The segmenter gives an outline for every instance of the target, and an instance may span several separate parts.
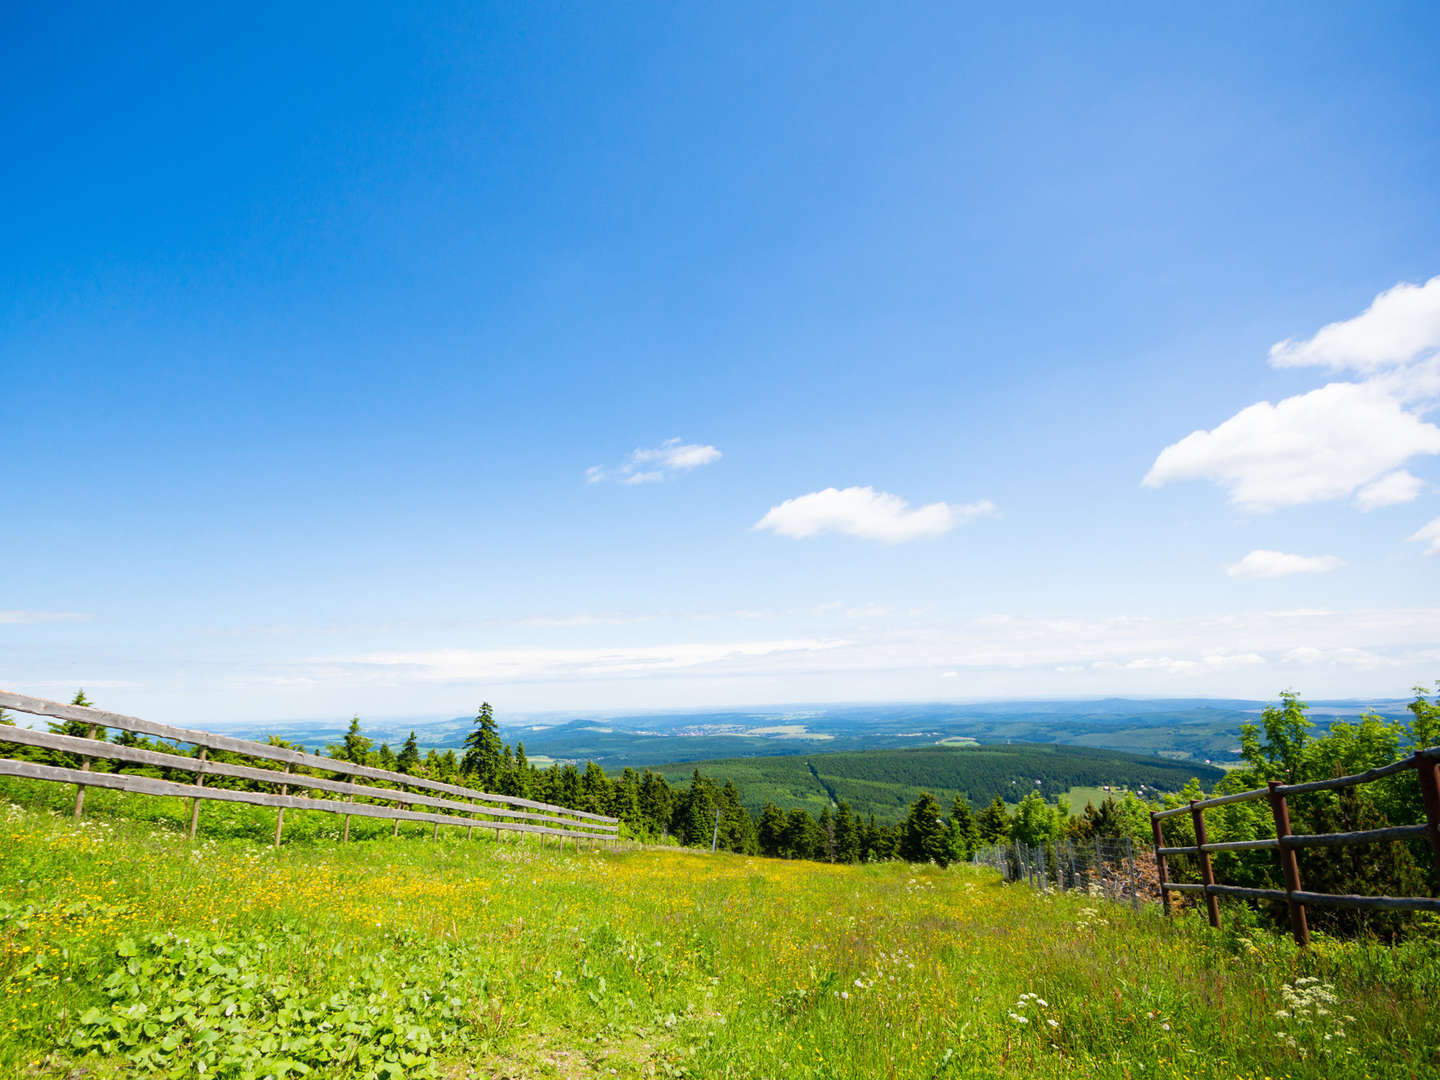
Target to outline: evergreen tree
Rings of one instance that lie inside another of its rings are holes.
[[[377,753],[377,762],[379,767],[388,771],[396,771],[396,755],[389,747],[387,743],[382,743]]]
[[[769,857],[780,857],[784,854],[787,820],[784,811],[768,800],[763,808],[758,830],[758,838],[760,853]]]
[[[796,807],[787,814],[782,849],[782,854],[786,857],[798,859],[815,859],[819,845],[818,831],[814,821],[805,809]]]
[[[828,803],[817,822],[817,834],[818,840],[817,857],[823,861],[830,862],[836,862],[836,843],[834,818]]]
[[[50,732],[75,737],[86,737],[91,726],[88,722],[81,720],[69,720],[67,721],[52,721],[48,724]],[[69,704],[82,707],[93,707],[93,702],[89,700],[82,687],[75,695]],[[104,728],[97,726],[94,738],[98,741],[106,741],[106,733]],[[67,761],[70,755],[66,755]]]
[[[416,734],[413,730],[404,742],[396,760],[396,771],[411,775],[416,774],[420,759],[418,744]]]
[[[439,779],[448,782],[453,782],[458,779],[459,767],[459,762],[453,750],[447,749],[439,758],[437,765],[437,774]]]
[[[501,763],[501,742],[491,706],[486,702],[480,706],[472,730],[468,733],[464,743],[466,751],[461,764],[462,772],[473,777],[482,790],[490,790],[499,778]]]
[[[1009,813],[1003,800],[997,795],[989,805],[979,814],[976,824],[976,829],[979,840],[985,844],[997,844],[1003,842],[1009,836]]]
[[[844,863],[854,863],[862,858],[862,842],[861,827],[848,803],[842,800],[838,804],[835,819],[835,845],[837,861]]]
[[[373,744],[372,740],[362,735],[358,716],[354,716],[340,745],[330,747],[330,756],[338,760],[343,760],[358,764],[364,764]]]
[[[641,818],[648,830],[654,835],[658,836],[668,832],[673,813],[674,801],[673,793],[664,777],[656,772],[646,769],[641,777],[639,797]]]
[[[961,861],[968,859],[972,855],[977,839],[977,825],[975,817],[967,799],[960,793],[953,800],[949,825],[949,841],[952,860]]]
[[[915,863],[933,862],[943,867],[949,863],[950,850],[948,831],[942,818],[939,802],[928,792],[923,792],[911,808],[902,828],[900,853],[902,858]]]
[[[531,790],[531,770],[522,741],[516,741],[514,764],[515,768],[514,795],[528,798]]]

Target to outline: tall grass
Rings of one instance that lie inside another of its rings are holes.
[[[465,840],[461,832],[355,830],[350,845],[335,842],[336,819],[316,814],[287,815],[287,844],[272,850],[273,815],[253,808],[203,806],[200,840],[183,840],[183,803],[91,791],[83,823],[57,812],[69,794],[50,785],[8,783],[0,807],[0,1076],[245,1075],[512,1077],[666,1076],[800,1078],[951,1077],[1397,1078],[1440,1075],[1440,1045],[1431,1005],[1440,998],[1440,947],[1429,937],[1394,946],[1319,938],[1306,953],[1226,907],[1228,930],[1072,895],[1042,896],[977,869],[887,865],[844,867],[677,850],[621,852],[544,848],[526,840]]]

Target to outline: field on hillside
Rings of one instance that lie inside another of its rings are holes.
[[[1049,744],[1019,744],[994,746],[935,746],[913,749],[739,758],[667,764],[656,768],[673,785],[685,783],[696,769],[719,780],[734,779],[747,808],[758,814],[767,800],[787,809],[801,805],[817,816],[831,800],[845,800],[862,817],[873,813],[880,823],[900,821],[923,790],[935,794],[947,811],[956,794],[963,794],[978,809],[998,796],[1013,804],[1033,789],[1052,800],[1078,787],[1097,791],[1102,785],[1177,791],[1193,776],[1209,787],[1224,774],[1220,769],[1193,762],[1179,762],[1098,749]]]
[[[242,838],[181,838],[179,800],[157,821],[131,819],[141,800],[127,796],[78,823],[42,808],[3,803],[0,826],[0,1074],[31,1077],[115,1076],[768,1077],[837,1078],[914,1077],[1413,1077],[1438,1075],[1432,1004],[1440,994],[1440,949],[1431,941],[1396,948],[1323,940],[1303,955],[1285,938],[1243,926],[1218,934],[1191,917],[1166,925],[1158,914],[1073,896],[1040,896],[982,870],[888,865],[841,867],[674,850],[563,852],[522,842],[379,837],[342,846],[323,828],[277,850]],[[28,804],[39,788],[12,783],[6,794]]]

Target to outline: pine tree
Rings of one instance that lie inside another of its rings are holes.
[[[903,826],[901,842],[901,858],[914,863],[934,862],[943,867],[948,864],[950,853],[948,831],[942,818],[939,802],[928,792],[923,792],[912,806]]]
[[[783,853],[786,857],[800,859],[814,859],[819,846],[818,833],[815,822],[804,808],[794,808],[786,816],[783,845]]]
[[[358,716],[354,716],[340,745],[330,747],[332,758],[348,761],[357,764],[365,764],[374,741],[362,735]]]
[[[53,721],[48,724],[50,732],[82,738],[87,736],[91,726],[87,721],[79,720],[68,720],[66,721]],[[81,707],[93,707],[93,702],[89,700],[82,687],[75,695],[69,704]],[[94,737],[98,741],[106,741],[105,728],[97,726]]]
[[[854,863],[862,858],[862,843],[861,828],[848,803],[842,800],[838,804],[835,819],[835,840],[837,861],[844,863]]]
[[[973,853],[977,838],[977,824],[972,809],[963,794],[957,794],[953,801],[949,827],[949,840],[952,860],[961,861],[968,859]]]
[[[818,843],[817,857],[826,862],[836,862],[836,843],[834,818],[828,803],[817,822]]]
[[[499,778],[501,762],[501,742],[491,706],[486,702],[480,706],[472,730],[468,733],[464,743],[466,751],[461,763],[462,772],[474,778],[477,785],[483,790],[490,790]]]
[[[396,755],[389,747],[387,743],[382,743],[377,753],[377,761],[379,767],[388,771],[396,771]]]
[[[515,751],[515,772],[514,795],[521,797],[529,797],[532,785],[531,770],[522,741],[517,741]]]
[[[782,856],[786,821],[785,813],[775,804],[767,800],[761,814],[758,830],[758,841],[761,854],[773,858]]]
[[[409,775],[415,775],[420,761],[420,757],[417,740],[416,733],[412,730],[402,747],[396,759],[396,771]]]
[[[996,844],[1005,840],[1009,834],[1009,813],[1002,799],[997,795],[992,802],[979,814],[976,824],[976,829],[979,840],[986,844]]]

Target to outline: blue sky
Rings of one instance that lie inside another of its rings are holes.
[[[1393,696],[1440,677],[1439,523],[1440,273],[1440,12],[1432,5],[1209,5],[1191,10],[843,6],[350,5],[329,10],[41,8],[9,13],[0,53],[6,168],[0,171],[0,373],[9,449],[0,468],[0,687],[59,698],[83,684],[100,704],[161,719],[463,714],[483,696],[504,710],[1120,694]]]

